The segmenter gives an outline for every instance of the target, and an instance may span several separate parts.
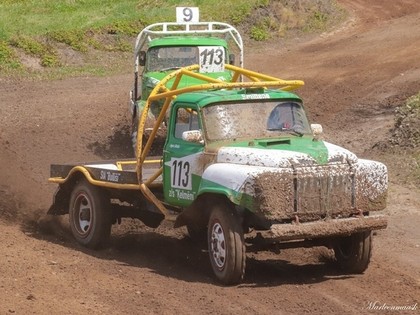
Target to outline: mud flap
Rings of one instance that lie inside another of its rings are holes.
[[[66,186],[59,185],[59,186],[56,190],[53,197],[53,202],[48,211],[47,214],[52,215],[63,215],[69,213],[69,204],[70,192],[69,190],[64,187]]]

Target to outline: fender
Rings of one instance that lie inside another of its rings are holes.
[[[227,163],[217,163],[212,165],[211,165],[204,171],[198,192],[198,196],[207,193],[217,194],[226,196],[233,204],[247,208],[252,210],[254,201],[252,186],[253,180],[251,176],[257,172],[262,172],[266,168],[250,166],[238,165]]]

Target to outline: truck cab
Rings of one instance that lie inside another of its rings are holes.
[[[297,216],[301,222],[356,216],[361,208],[367,213],[385,208],[387,174],[385,166],[378,162],[359,159],[348,150],[316,138],[306,116],[301,99],[295,94],[280,90],[244,89],[199,92],[182,94],[172,103],[167,141],[164,146],[163,171],[165,201],[171,204],[187,207],[200,196],[208,193],[221,194],[238,207],[244,207],[244,214],[257,215],[259,224],[265,221],[265,226],[295,220]]]

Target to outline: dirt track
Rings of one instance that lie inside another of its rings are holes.
[[[206,253],[193,245],[181,230],[175,232],[162,226],[157,232],[140,226],[136,229],[131,221],[116,229],[110,248],[100,251],[86,250],[75,243],[70,235],[64,217],[62,223],[36,225],[37,220],[48,208],[55,187],[46,183],[50,163],[59,162],[96,160],[116,155],[122,157],[129,153],[129,143],[125,133],[128,93],[131,83],[131,73],[108,78],[78,78],[47,82],[12,81],[0,78],[0,249],[3,254],[0,265],[0,314],[191,314],[339,314],[404,313],[400,311],[369,310],[368,305],[410,306],[420,302],[420,191],[418,187],[404,187],[391,177],[388,212],[390,216],[389,228],[375,235],[373,257],[370,267],[363,275],[343,276],[332,266],[327,250],[320,249],[285,250],[278,255],[266,253],[248,256],[245,283],[232,287],[221,287],[214,281]],[[337,30],[307,42],[296,39],[246,51],[246,63],[248,68],[290,79],[303,79],[307,85],[298,93],[304,98],[312,120],[323,124],[327,138],[354,151],[362,157],[381,159],[383,153],[370,150],[373,144],[384,138],[393,122],[393,109],[407,97],[420,91],[420,4],[417,0],[387,1],[340,0],[353,14],[350,20]],[[417,304],[416,310],[404,312],[417,315],[420,308]],[[392,174],[393,164],[388,164]]]

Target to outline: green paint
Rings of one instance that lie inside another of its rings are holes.
[[[198,195],[206,193],[212,193],[217,194],[224,195],[233,203],[253,211],[254,207],[254,197],[250,195],[233,190],[229,188],[206,179],[201,179],[201,183],[199,188]]]
[[[280,138],[260,139],[251,140],[234,142],[228,143],[224,142],[222,146],[233,147],[249,147],[255,149],[274,150],[278,150],[302,153],[310,156],[315,159],[318,164],[322,165],[327,164],[328,160],[328,150],[325,145],[323,141],[314,141],[312,136],[306,135],[301,137],[285,134],[285,136]]]
[[[172,46],[176,47],[185,46],[223,46],[227,51],[227,45],[226,41],[218,38],[206,37],[197,37],[179,36],[174,37],[156,38],[149,43],[149,48],[158,47],[163,47]]]

